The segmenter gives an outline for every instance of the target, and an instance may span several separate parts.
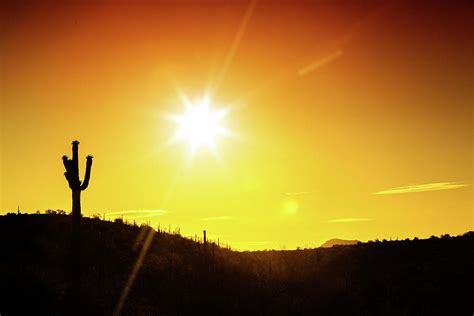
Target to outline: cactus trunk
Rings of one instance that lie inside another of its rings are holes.
[[[82,269],[81,268],[81,259],[80,242],[81,238],[80,233],[81,219],[80,190],[72,190],[72,225],[71,248],[71,296],[73,312],[78,314],[76,315],[80,315],[81,296],[80,294]]]
[[[73,228],[76,226],[80,226],[81,212],[81,205],[80,201],[81,191],[79,190],[73,190],[72,193],[72,210],[73,224]]]
[[[73,264],[79,264],[80,260],[80,237],[81,215],[81,206],[80,202],[81,190],[73,190],[72,193],[72,243],[73,253],[76,253],[76,260],[73,260]],[[77,266],[77,271],[73,272],[76,274],[80,273],[80,266]]]

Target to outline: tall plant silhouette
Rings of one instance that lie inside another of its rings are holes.
[[[67,180],[72,193],[72,245],[71,261],[72,287],[74,299],[79,301],[78,294],[79,296],[80,278],[80,263],[81,259],[80,252],[80,233],[81,211],[81,204],[80,202],[81,192],[87,188],[89,183],[92,164],[92,156],[88,155],[86,159],[86,170],[84,178],[82,182],[79,177],[78,152],[79,141],[76,140],[72,142],[72,159],[68,159],[66,155],[62,157],[66,171],[64,174]]]

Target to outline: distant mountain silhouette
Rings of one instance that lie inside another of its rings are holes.
[[[329,248],[338,245],[355,245],[361,241],[355,240],[346,240],[334,238],[335,239],[331,239],[323,243],[320,247],[321,248]]]
[[[474,231],[454,238],[446,235],[423,240],[377,241],[338,247],[279,251],[250,251],[238,252],[223,248],[208,240],[206,245],[181,236],[142,226],[126,224],[119,220],[112,222],[83,217],[81,227],[82,278],[80,315],[345,315],[471,315],[474,308],[473,293],[474,267]],[[0,314],[5,315],[69,315],[72,298],[68,296],[70,286],[68,272],[72,216],[51,211],[46,214],[12,214],[0,217]]]

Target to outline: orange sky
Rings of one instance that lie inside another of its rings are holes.
[[[138,2],[75,3],[31,1],[19,5],[14,2],[3,4],[1,20],[1,141],[0,214],[15,210],[19,204],[23,210],[70,209],[70,192],[63,174],[61,155],[70,153],[70,141],[78,138],[82,173],[87,153],[95,156],[89,188],[81,195],[84,214],[107,213],[110,218],[122,213],[130,220],[149,221],[154,225],[179,227],[184,235],[200,234],[206,228],[211,239],[219,239],[239,249],[288,248],[316,246],[333,237],[361,240],[463,233],[473,229],[472,162],[473,147],[472,80],[473,43],[469,1],[391,1],[251,2],[166,3]],[[231,107],[225,123],[238,136],[218,141],[219,161],[207,150],[198,151],[190,166],[184,163],[187,154],[186,143],[164,146],[176,128],[162,116],[183,111],[178,89],[192,98],[201,97],[209,87],[215,87],[212,107]]]

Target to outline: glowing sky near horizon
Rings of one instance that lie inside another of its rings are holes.
[[[83,175],[86,154],[95,155],[89,188],[81,195],[85,215],[99,213],[109,218],[120,216],[166,227],[178,227],[185,236],[201,235],[204,228],[210,237],[240,249],[288,248],[317,246],[331,238],[367,240],[463,233],[473,229],[473,127],[472,62],[474,55],[469,1],[406,1],[278,2],[254,1],[220,2],[116,2],[80,3],[76,2],[6,1],[1,10],[0,214],[17,210],[70,209],[70,192],[64,177],[61,156],[70,153],[72,140],[79,139],[80,170]],[[166,145],[176,132],[176,123],[162,118],[168,114],[183,114],[182,92],[195,101],[210,92],[213,110],[232,109],[225,117],[225,128],[237,135],[231,138],[216,137],[217,150],[196,150],[189,164],[189,142]]]

